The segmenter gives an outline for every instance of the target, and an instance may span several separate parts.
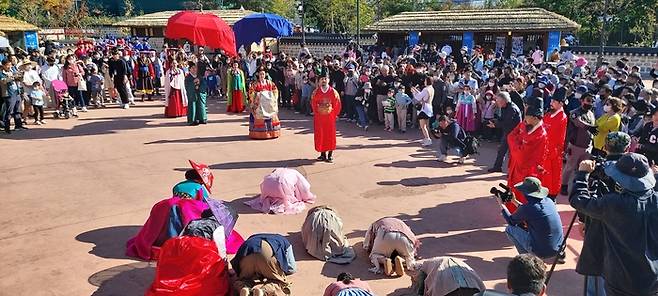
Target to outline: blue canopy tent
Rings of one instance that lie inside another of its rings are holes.
[[[276,14],[260,13],[256,13],[248,15],[235,23],[234,22],[233,29],[236,39],[236,45],[238,49],[244,45],[246,49],[254,42],[259,43],[263,38],[268,37],[276,38],[283,36],[290,36],[293,32],[293,24],[286,19]]]

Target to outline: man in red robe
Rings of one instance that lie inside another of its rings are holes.
[[[566,136],[567,117],[563,109],[566,98],[559,96],[554,96],[550,104],[550,109],[545,115],[543,121],[547,134],[547,147],[546,158],[543,166],[545,173],[542,184],[549,189],[548,197],[554,200],[560,191],[561,185],[561,179],[564,147]]]
[[[319,76],[319,86],[313,92],[311,96],[311,106],[314,113],[314,134],[315,150],[321,153],[317,160],[333,163],[333,151],[336,147],[336,121],[337,117],[340,113],[341,107],[340,97],[337,91],[329,85],[329,73],[327,69],[323,68]]]
[[[517,183],[521,183],[527,177],[536,177],[543,181],[545,171],[543,167],[546,160],[547,135],[542,122],[543,114],[543,99],[534,97],[528,100],[525,116],[524,120],[517,125],[509,134],[507,138],[509,146],[510,154],[508,180],[507,184],[512,190],[517,200],[522,203],[527,203],[523,194],[517,191],[514,187]],[[517,206],[510,202],[505,204],[512,214],[515,211]]]

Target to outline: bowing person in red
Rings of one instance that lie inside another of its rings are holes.
[[[517,200],[522,203],[527,203],[524,195],[514,188],[513,185],[521,182],[527,177],[536,177],[542,179],[545,171],[543,167],[546,157],[547,139],[547,135],[542,122],[543,114],[542,108],[543,100],[537,97],[528,99],[524,120],[517,125],[509,134],[507,139],[510,151],[509,170],[507,183],[511,188]],[[512,202],[505,204],[512,214],[517,208],[516,207]]]
[[[311,106],[314,113],[314,134],[315,150],[321,153],[317,160],[324,161],[329,163],[333,162],[333,152],[336,148],[336,121],[337,117],[340,113],[341,107],[340,97],[337,91],[329,85],[329,74],[328,69],[322,68],[319,78],[319,86],[313,92],[311,96]]]
[[[545,173],[542,184],[549,189],[548,197],[555,201],[556,198],[560,191],[561,185],[564,147],[566,138],[567,117],[564,111],[565,97],[553,96],[550,104],[550,108],[544,116],[543,123],[547,133],[547,147],[545,163],[544,162]]]

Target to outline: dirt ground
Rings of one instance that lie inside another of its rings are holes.
[[[110,108],[81,113],[80,119],[50,120],[46,125],[0,137],[0,197],[2,208],[0,238],[0,295],[142,295],[153,279],[156,264],[134,260],[124,255],[125,242],[137,232],[146,219],[153,204],[170,196],[172,186],[183,179],[190,159],[209,164],[215,175],[214,197],[231,202],[241,213],[236,229],[246,237],[254,233],[271,232],[287,236],[294,246],[299,272],[291,277],[293,295],[321,295],[325,287],[342,271],[348,271],[367,281],[378,295],[405,295],[410,284],[409,277],[387,278],[369,273],[367,255],[361,248],[365,232],[373,221],[385,216],[402,218],[422,240],[420,255],[426,257],[451,255],[462,258],[476,270],[489,288],[505,291],[506,264],[517,253],[503,232],[505,224],[497,205],[488,192],[490,187],[504,180],[503,174],[489,174],[485,171],[494,160],[496,144],[485,144],[476,160],[461,166],[436,162],[434,149],[422,149],[418,143],[419,131],[412,130],[406,134],[386,133],[376,126],[366,133],[343,121],[338,124],[339,134],[335,164],[315,163],[311,118],[281,111],[283,135],[277,140],[257,141],[248,139],[247,115],[225,115],[223,106],[214,101],[210,105],[209,124],[195,127],[187,126],[184,118],[165,119],[161,102],[140,103],[129,110]],[[358,259],[347,267],[325,263],[308,256],[302,245],[300,231],[305,214],[286,216],[260,214],[242,204],[258,194],[261,178],[276,167],[294,167],[305,173],[318,197],[316,205],[327,204],[336,208],[343,219],[346,235],[358,251]],[[583,279],[573,271],[583,239],[576,228],[569,240],[566,264],[558,266],[548,289],[550,295],[580,295]],[[565,229],[574,212],[560,196],[560,209]]]

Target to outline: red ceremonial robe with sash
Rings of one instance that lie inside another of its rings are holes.
[[[336,150],[336,121],[337,117],[340,113],[341,107],[340,97],[337,91],[329,86],[326,92],[322,92],[322,87],[318,87],[312,94],[311,101],[311,106],[314,113],[314,134],[315,150],[319,152],[324,152]]]
[[[561,185],[562,164],[564,148],[566,137],[567,116],[562,109],[554,114],[547,113],[544,117],[543,121],[547,134],[547,154],[544,164],[542,165],[545,170],[545,174],[541,184],[549,189],[549,195],[557,196],[559,193]]]
[[[546,157],[547,135],[542,122],[538,126],[529,132],[526,129],[525,122],[521,121],[509,134],[507,138],[509,146],[510,155],[508,179],[508,185],[512,190],[517,200],[522,203],[527,203],[525,196],[512,187],[516,184],[522,182],[525,178],[530,176],[539,178],[543,183],[544,171],[543,167]],[[506,205],[512,214],[517,208],[510,203]]]

